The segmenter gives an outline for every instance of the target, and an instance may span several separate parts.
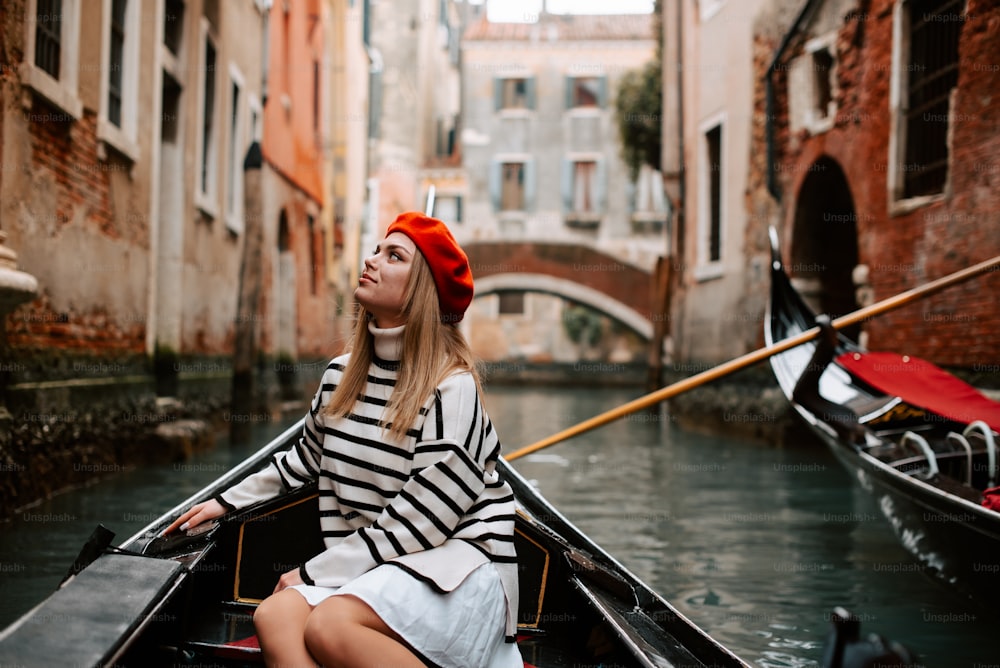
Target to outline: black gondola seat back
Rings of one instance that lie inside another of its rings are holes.
[[[296,569],[311,558],[323,551],[324,547],[319,531],[318,494],[312,491],[304,495],[290,495],[269,503],[257,512],[237,519],[237,544],[232,595],[233,600],[245,603],[258,603],[271,594],[281,575]]]
[[[231,594],[226,600],[255,605],[271,594],[280,575],[294,569],[324,549],[319,531],[318,496],[314,488],[297,492],[247,509],[227,520],[222,543],[233,541],[235,546],[220,550],[222,560],[232,558],[234,563]],[[544,544],[545,538],[533,529],[533,524],[526,515],[522,515],[514,536],[519,568],[519,627],[525,631],[538,630],[541,623],[552,561],[550,548]]]

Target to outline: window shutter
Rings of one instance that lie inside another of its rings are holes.
[[[572,109],[574,106],[574,87],[575,77],[567,75],[565,78],[565,88],[564,95],[565,109]]]
[[[601,108],[606,108],[608,101],[608,83],[606,75],[601,75],[598,80],[598,106]]]
[[[607,204],[608,178],[607,162],[605,158],[599,158],[595,160],[597,173],[596,178],[596,211],[600,214],[606,213]]]
[[[494,212],[500,211],[501,205],[502,183],[502,164],[500,160],[495,159],[491,161],[489,168],[488,181],[489,196]]]
[[[527,159],[523,165],[524,191],[524,211],[533,211],[535,208],[536,195],[537,191],[535,163],[533,159]]]
[[[533,110],[536,108],[536,84],[535,77],[529,77],[525,79],[527,98],[527,108]]]
[[[561,173],[561,196],[564,213],[570,213],[573,209],[573,201],[574,161],[569,158],[563,158]]]

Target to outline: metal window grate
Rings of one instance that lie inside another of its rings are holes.
[[[964,0],[910,0],[909,5],[909,57],[906,67],[907,78],[906,141],[904,163],[901,167],[903,182],[903,196],[907,198],[943,192],[947,176],[949,153],[947,140],[951,121],[950,106],[950,93],[957,83],[958,69],[958,44],[961,28],[964,22]]]
[[[58,0],[37,0],[35,35],[35,65],[43,70],[53,77],[58,80],[60,76],[61,56],[62,2]]]
[[[121,128],[122,122],[122,91],[124,60],[125,26],[125,20],[127,0],[113,0],[112,5],[110,31],[110,46],[108,102],[108,121]]]

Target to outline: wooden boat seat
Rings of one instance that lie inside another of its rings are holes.
[[[846,402],[845,406],[854,412],[862,422],[867,423],[872,419],[876,419],[892,407],[894,403],[898,402],[898,398],[886,396],[872,397],[864,397],[859,395],[854,398]]]
[[[87,666],[110,665],[114,662],[123,642],[133,631],[155,619],[168,592],[178,580],[183,568],[179,562],[127,554],[109,553],[103,555],[67,582],[17,624],[5,631],[0,648],[0,666],[62,666],[71,658],[73,665]],[[94,606],[95,597],[101,601],[99,608]],[[85,618],[87,623],[73,623]]]

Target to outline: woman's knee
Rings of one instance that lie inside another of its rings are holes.
[[[323,655],[337,655],[338,651],[344,648],[344,641],[350,639],[353,626],[371,626],[370,617],[377,616],[365,603],[351,596],[335,596],[328,599],[315,608],[308,616],[305,627],[305,642],[310,651]]]
[[[308,615],[309,605],[297,591],[285,589],[268,597],[258,605],[253,617],[253,621],[258,634],[266,632],[276,626],[284,626],[296,618]]]

